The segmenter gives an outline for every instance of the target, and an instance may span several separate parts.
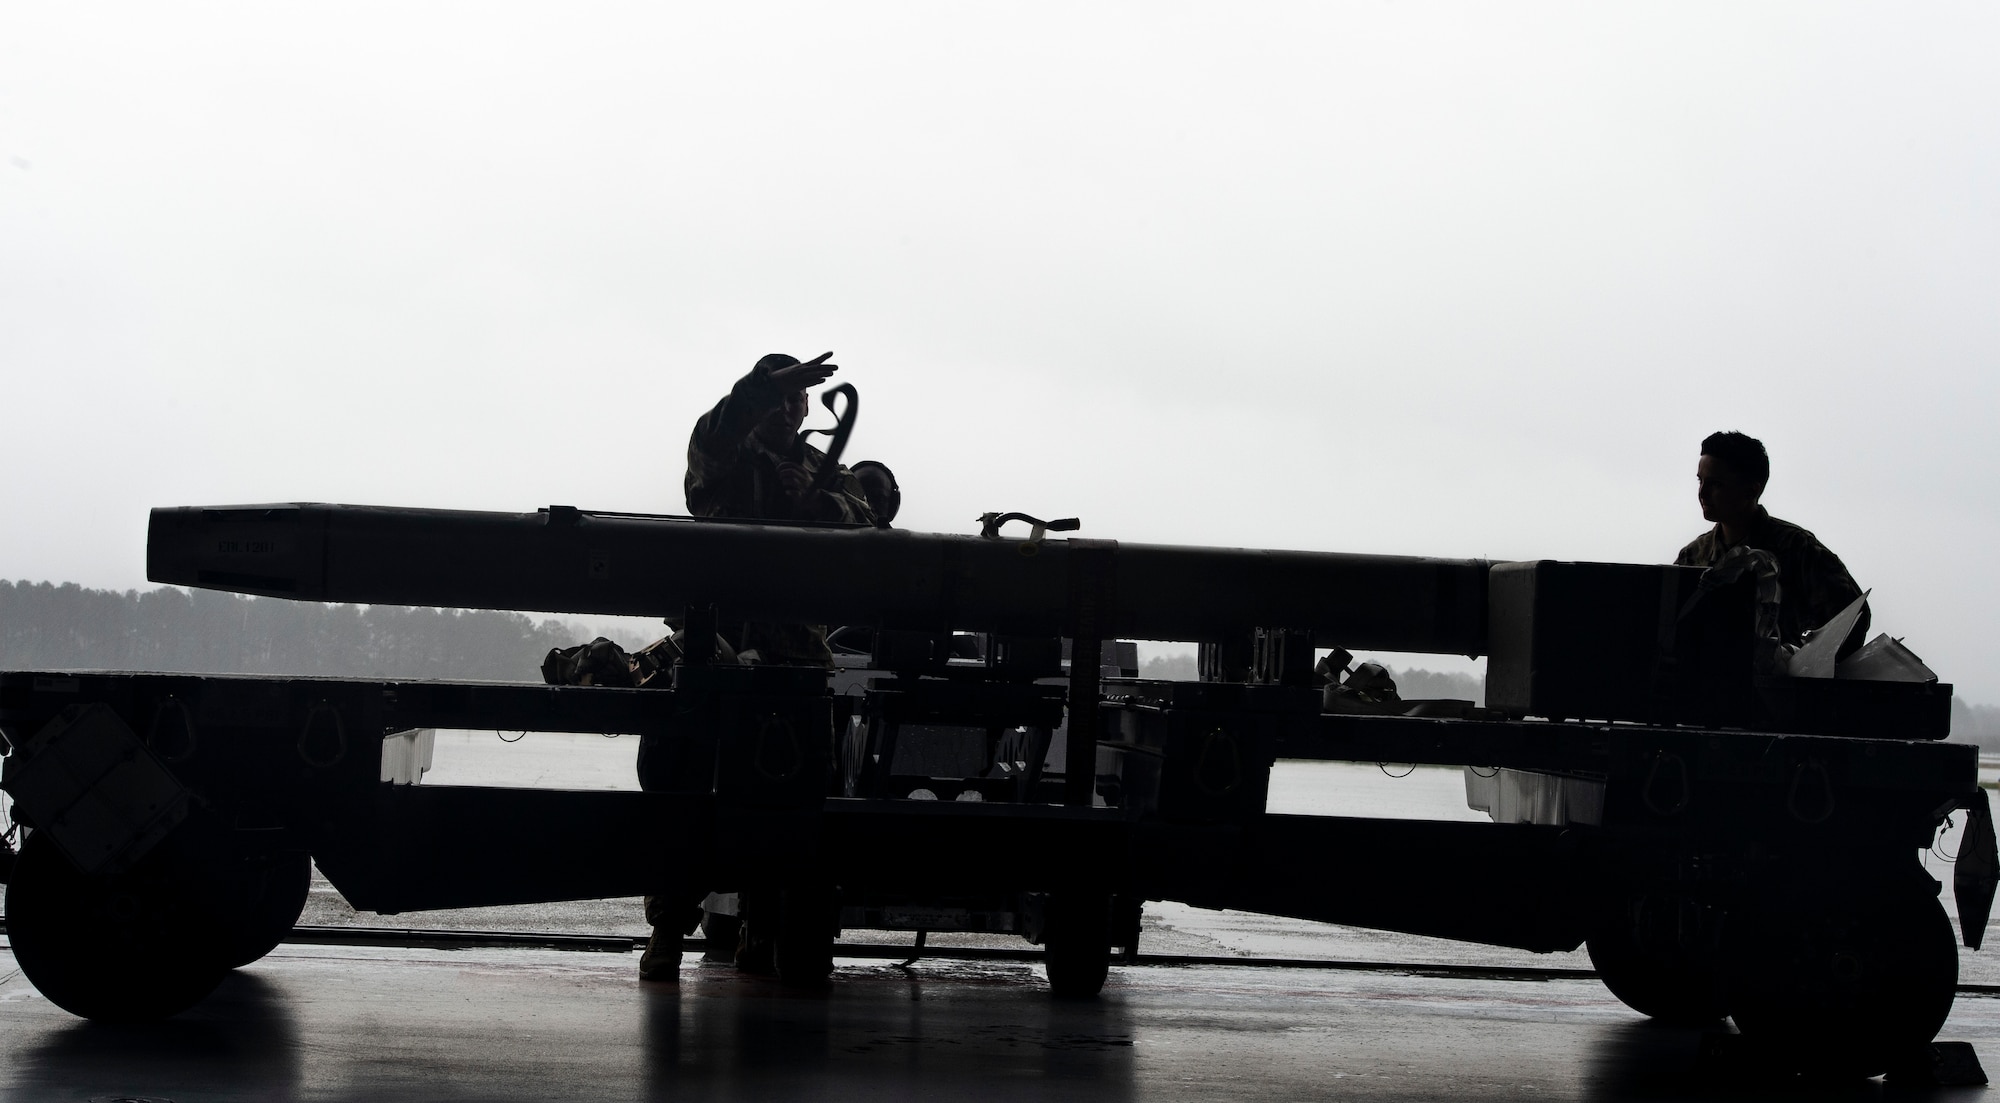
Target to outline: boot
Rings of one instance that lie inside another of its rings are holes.
[[[682,938],[677,930],[655,926],[638,966],[641,981],[674,982],[678,980],[682,954],[681,946]]]

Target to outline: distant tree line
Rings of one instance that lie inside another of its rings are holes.
[[[547,650],[589,640],[588,629],[555,619],[536,620],[516,612],[322,604],[166,587],[144,592],[85,589],[79,585],[0,581],[0,669],[101,669],[355,677],[539,680],[539,663]]]
[[[1952,708],[1951,740],[1976,743],[1988,754],[2000,754],[2000,706],[1969,704],[1961,698],[1953,697]]]

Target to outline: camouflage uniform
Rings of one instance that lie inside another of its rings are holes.
[[[872,524],[875,520],[860,481],[842,466],[824,489],[797,501],[786,492],[778,472],[779,462],[795,462],[815,479],[828,461],[824,453],[797,438],[789,454],[780,456],[752,434],[785,395],[769,378],[769,371],[798,362],[790,357],[765,356],[721,401],[698,420],[689,440],[684,488],[689,512],[695,517]],[[824,625],[748,621],[721,629],[727,643],[740,651],[755,649],[765,664],[834,667]],[[655,933],[641,962],[642,979],[668,979],[679,966],[679,942],[671,925],[678,918],[684,923],[681,933],[691,933],[703,912],[699,904],[690,911],[681,898],[653,895],[645,898],[646,916]],[[737,906],[743,925],[735,956],[740,967],[769,972],[770,937],[751,938],[750,920],[770,906],[770,897],[747,893]],[[710,947],[707,957],[727,957],[729,947]]]
[[[1862,593],[1842,561],[1806,529],[1773,517],[1760,505],[1755,519],[1741,544],[1771,553],[1779,563],[1779,621],[1783,644],[1798,644],[1805,631],[1822,626]],[[1729,549],[1719,524],[1684,547],[1674,561],[1678,565],[1708,568],[1720,561]],[[1843,657],[1865,641],[1872,617],[1865,607],[1840,652]]]
[[[688,513],[697,518],[738,518],[755,522],[845,522],[875,524],[859,480],[842,467],[824,490],[794,501],[778,476],[778,463],[789,460],[817,479],[827,456],[801,438],[792,443],[791,456],[779,456],[751,435],[785,396],[769,379],[773,369],[799,363],[787,357],[767,356],[697,423],[688,441]],[[693,932],[703,915],[699,902],[707,891],[646,896],[646,919],[653,933],[638,966],[642,980],[671,981],[680,968],[680,936]],[[834,653],[826,645],[826,624],[749,622],[722,628],[731,646],[743,652],[754,647],[762,661],[784,665],[834,666]],[[740,916],[762,911],[753,899],[740,904]],[[707,957],[728,957],[728,947],[711,947]],[[766,938],[755,952],[767,957],[771,946]],[[655,747],[641,741],[641,763]]]
[[[778,463],[787,460],[800,464],[815,479],[827,461],[825,454],[799,439],[789,455],[779,456],[753,436],[753,430],[781,400],[784,393],[769,381],[769,372],[791,358],[766,357],[697,423],[689,441],[685,487],[688,509],[693,516],[765,520],[796,520],[872,524],[875,520],[859,480],[842,465],[826,488],[797,502],[787,494],[778,475]],[[724,635],[739,651],[755,649],[764,663],[833,667],[825,626],[752,622],[724,629]]]

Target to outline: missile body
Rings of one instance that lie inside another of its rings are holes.
[[[148,578],[160,582],[298,600],[664,617],[710,603],[725,620],[785,621],[921,629],[1183,641],[1229,638],[1256,627],[1311,630],[1325,646],[1476,655],[1486,651],[1487,562],[1471,560],[1046,539],[1039,541],[814,524],[782,524],[580,511],[566,506],[521,513],[296,503],[271,505],[155,509],[148,525]]]

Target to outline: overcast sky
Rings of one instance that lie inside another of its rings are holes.
[[[1995,418],[2000,398],[2000,8],[1989,4],[905,4],[94,6],[13,1],[0,19],[0,577],[141,588],[148,507],[300,500],[522,510],[549,504],[677,513],[688,427],[762,353],[832,351],[865,402],[848,457],[886,460],[903,481],[907,527],[965,533],[986,509],[1082,516],[1085,536],[1128,540],[1488,557],[1663,562],[1704,527],[1693,493],[1700,437],[1734,427],[1765,438],[1775,462],[1766,505],[1817,533],[1875,593],[1876,627],[1901,637],[1972,701],[2000,701]]]

